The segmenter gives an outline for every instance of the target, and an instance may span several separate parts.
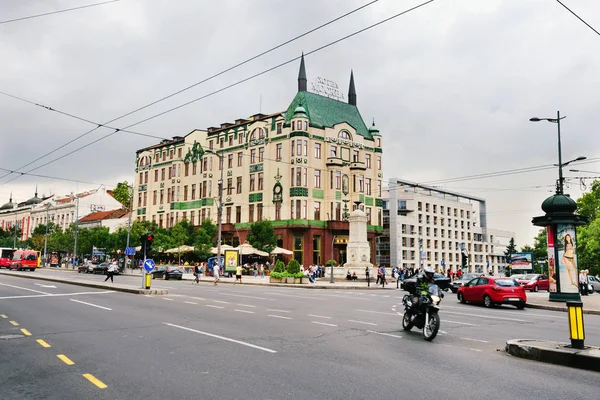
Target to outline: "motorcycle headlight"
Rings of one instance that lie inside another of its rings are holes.
[[[438,304],[441,300],[442,299],[438,296],[432,295],[431,297],[434,304]]]

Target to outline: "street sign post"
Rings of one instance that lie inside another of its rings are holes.
[[[126,247],[125,252],[126,255],[129,256],[134,256],[136,253],[135,247]]]
[[[152,271],[154,269],[155,265],[154,261],[151,259],[146,259],[144,263],[144,269],[148,272]]]

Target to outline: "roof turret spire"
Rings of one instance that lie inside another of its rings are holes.
[[[298,78],[298,92],[306,92],[307,90],[307,82],[305,66],[304,58],[304,54],[302,53],[300,66]]]
[[[348,94],[348,103],[355,106],[357,105],[357,98],[355,86],[354,82],[353,71],[351,70],[350,82]]]

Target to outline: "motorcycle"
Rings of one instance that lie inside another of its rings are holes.
[[[437,284],[430,284],[427,293],[420,293],[421,290],[415,287],[414,293],[408,294],[403,297],[402,302],[404,309],[404,313],[402,319],[402,328],[406,331],[410,331],[415,325],[418,329],[422,329],[425,341],[432,341],[436,336],[440,328],[439,305],[444,295]],[[414,298],[419,292],[420,294],[420,304],[413,304]]]

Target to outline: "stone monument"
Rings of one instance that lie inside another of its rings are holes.
[[[365,269],[367,266],[371,269],[370,273],[372,278],[376,277],[376,271],[373,271],[373,266],[370,261],[371,257],[371,249],[367,237],[367,217],[364,211],[358,209],[349,214],[349,239],[347,245],[347,261],[343,267],[343,272],[344,276],[349,270],[352,275],[354,271],[360,280],[365,279]]]

